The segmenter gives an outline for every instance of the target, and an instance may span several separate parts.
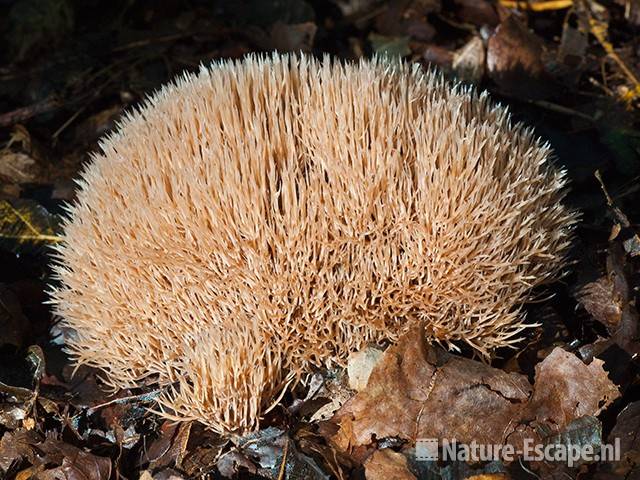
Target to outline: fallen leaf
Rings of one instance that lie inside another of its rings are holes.
[[[616,295],[613,282],[608,276],[599,279],[584,286],[580,291],[578,295],[578,300],[588,313],[601,323],[606,326],[609,331],[615,330],[619,324],[622,317],[622,307],[620,304],[620,300]]]
[[[345,474],[341,466],[342,464],[348,468],[354,467],[347,457],[338,452],[324,441],[324,438],[318,433],[311,430],[314,425],[306,424],[297,429],[294,435],[294,439],[298,448],[303,453],[310,456],[319,461],[323,469],[339,480],[345,480],[348,478]]]
[[[425,42],[429,41],[435,36],[436,32],[433,26],[429,23],[427,15],[441,10],[441,5],[439,0],[398,0],[400,1],[389,2],[383,10],[375,17],[375,29],[378,34],[383,36],[396,38],[407,37],[418,41]]]
[[[39,384],[44,371],[44,357],[41,347],[35,345],[28,348],[25,358],[12,358],[7,362],[0,363],[0,398],[4,401],[0,402],[0,424],[10,429],[15,429],[21,426],[32,412],[36,400],[38,396]]]
[[[488,40],[487,51],[487,68],[489,77],[505,92],[524,98],[536,98],[543,97],[546,92],[545,72],[542,57],[544,51],[542,41],[533,33],[528,30],[515,16],[511,15],[500,24]]]
[[[160,429],[160,437],[151,443],[146,453],[147,459],[150,463],[151,468],[157,469],[165,468],[171,465],[180,466],[183,458],[184,458],[192,424],[188,422],[177,424],[173,422],[164,421]]]
[[[36,161],[30,156],[22,152],[14,152],[8,149],[4,149],[0,151],[0,179],[6,182],[13,183],[28,183],[33,182],[39,177],[39,168]]]
[[[562,432],[572,421],[579,417],[598,414],[619,395],[617,388],[608,378],[601,361],[596,359],[588,366],[572,354],[557,348],[536,367],[536,382],[533,388],[524,375],[504,372],[479,362],[459,357],[432,346],[426,345],[420,328],[409,331],[395,346],[388,349],[373,370],[366,390],[353,397],[337,412],[332,420],[340,429],[328,439],[341,450],[346,452],[386,437],[397,437],[413,442],[418,438],[456,439],[459,443],[500,444],[510,443],[520,448],[526,438],[541,440],[537,430],[545,431],[549,435]]]
[[[572,84],[577,83],[586,65],[586,57],[588,45],[588,29],[586,25],[582,25],[578,16],[573,11],[570,14],[566,15],[563,24],[562,34],[556,56],[557,62],[556,71],[553,72],[555,76],[562,77],[565,82]]]
[[[631,355],[635,355],[640,352],[640,345],[638,341],[638,325],[640,317],[635,305],[632,283],[632,273],[633,269],[630,261],[625,253],[624,242],[617,238],[609,243],[607,258],[607,275],[594,282],[588,284],[577,292],[576,296],[580,304],[598,321],[604,324],[611,335],[610,339]]]
[[[329,480],[328,476],[319,467],[314,460],[300,453],[287,433],[273,427],[269,427],[258,432],[247,435],[240,440],[241,449],[244,456],[253,460],[258,466],[257,472],[261,475],[273,480],[284,478],[297,478],[311,480]]]
[[[640,400],[629,404],[621,411],[616,420],[616,424],[610,433],[607,440],[609,444],[614,444],[618,440],[620,447],[620,459],[616,461],[615,460],[599,465],[598,471],[611,473],[616,475],[620,478],[637,478],[640,473]]]
[[[435,45],[428,45],[422,53],[423,60],[428,64],[436,65],[441,69],[448,72],[452,70],[452,65],[454,57],[454,52],[446,48]]]
[[[326,399],[329,400],[314,412],[310,419],[312,423],[329,419],[338,410],[352,397],[354,393],[347,385],[348,381],[343,373],[337,375],[327,377],[314,396],[314,400]]]
[[[577,448],[584,449],[589,448],[594,452],[599,451],[602,446],[602,424],[595,416],[585,416],[574,420],[559,434],[555,434],[541,438],[545,445],[564,445],[571,448]],[[560,472],[566,470],[566,465],[558,462],[546,462],[543,469],[546,475],[553,471]],[[580,465],[584,463],[590,463],[577,458],[573,465]]]
[[[416,480],[416,476],[409,470],[408,465],[407,458],[402,454],[389,449],[382,449],[374,452],[364,464],[365,470],[365,475],[367,480],[385,480],[389,479],[402,480]]]
[[[62,239],[55,232],[58,222],[57,218],[49,213],[45,208],[33,201],[27,200],[14,200],[10,202],[6,200],[0,200],[0,244],[10,250],[18,252],[33,249],[58,242]]]
[[[461,48],[453,53],[453,58],[452,67],[457,76],[462,80],[467,82],[476,84],[480,83],[484,75],[485,67],[485,48],[482,40],[479,36],[474,36]]]
[[[28,458],[33,462],[34,455],[30,444],[39,441],[37,436],[33,431],[18,430],[13,432],[5,432],[0,439],[0,474],[7,475],[13,465],[19,464],[24,458]]]
[[[535,387],[527,409],[536,417],[538,424],[551,424],[555,426],[556,431],[561,431],[575,419],[586,415],[596,416],[608,405],[619,396],[618,388],[610,381],[602,366],[604,362],[595,358],[589,365],[585,365],[577,356],[557,347],[546,359],[535,367]]]
[[[347,370],[349,381],[349,387],[354,390],[361,391],[365,389],[371,372],[383,353],[381,350],[371,347],[369,347],[361,351],[352,353],[348,359],[347,366]]]

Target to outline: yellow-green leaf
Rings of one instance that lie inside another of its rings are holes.
[[[36,202],[29,200],[0,200],[0,241],[3,247],[16,251],[27,250],[58,242],[62,239],[56,234],[57,218]]]

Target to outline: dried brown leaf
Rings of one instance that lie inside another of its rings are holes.
[[[490,78],[504,91],[511,94],[527,98],[535,98],[543,96],[544,90],[541,80],[545,77],[545,72],[542,58],[544,50],[541,39],[525,27],[515,16],[511,15],[500,24],[488,41],[487,50],[487,67]]]
[[[516,373],[507,373],[482,363],[455,356],[434,347],[425,345],[419,330],[412,330],[386,352],[371,374],[367,389],[354,397],[331,419],[341,427],[330,439],[341,450],[350,451],[359,446],[371,444],[373,438],[396,437],[414,441],[418,438],[455,438],[463,444],[474,440],[481,444],[511,443],[519,448],[526,437],[540,441],[537,431],[559,433],[575,418],[588,415],[597,415],[619,395],[617,388],[608,378],[602,367],[603,362],[597,359],[587,366],[573,355],[557,347],[536,369],[536,382],[533,388],[524,376]]]
[[[55,464],[59,466],[40,472],[36,477],[39,480],[109,480],[111,473],[111,460],[108,458],[100,457],[57,439],[47,438],[45,441],[34,446],[40,451],[44,453],[43,464]]]
[[[460,79],[472,83],[479,83],[483,78],[485,70],[485,47],[481,37],[475,36],[461,48],[454,52],[452,66],[454,71]]]
[[[604,362],[595,358],[589,365],[585,365],[578,357],[560,348],[555,348],[547,358],[536,366],[535,387],[527,410],[534,415],[540,424],[551,424],[556,426],[556,430],[560,431],[575,419],[589,415],[596,416],[615,399],[620,395],[618,389],[610,380],[602,367]]]
[[[610,331],[619,325],[622,315],[622,306],[618,297],[616,298],[613,281],[608,277],[602,277],[596,281],[588,284],[583,287],[578,295],[578,299],[581,304],[594,318],[607,327]]]
[[[365,463],[365,475],[367,480],[385,480],[389,479],[404,480],[416,480],[416,476],[411,472],[408,466],[407,458],[402,454],[389,449],[382,449],[374,452]]]

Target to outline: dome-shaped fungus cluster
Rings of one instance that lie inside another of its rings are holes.
[[[370,342],[393,340],[413,322],[423,322],[426,336],[450,346],[461,341],[483,354],[518,341],[527,325],[520,308],[536,286],[559,275],[575,215],[562,205],[564,174],[549,164],[550,149],[524,127],[510,123],[508,112],[470,89],[450,86],[437,75],[409,65],[364,60],[356,64],[277,55],[272,57],[220,62],[184,76],[159,91],[138,110],[126,115],[82,173],[78,198],[72,206],[54,268],[60,283],[51,290],[56,312],[75,333],[67,345],[78,362],[101,368],[114,387],[134,387],[151,378],[168,389],[160,405],[176,419],[197,419],[217,431],[241,433],[256,428],[260,417],[289,383],[311,368],[343,361],[350,352]]]

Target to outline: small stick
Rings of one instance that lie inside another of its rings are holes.
[[[59,100],[55,97],[49,97],[38,103],[16,109],[12,111],[0,114],[0,127],[5,127],[22,122],[40,114],[52,111],[58,108],[61,104]]]

